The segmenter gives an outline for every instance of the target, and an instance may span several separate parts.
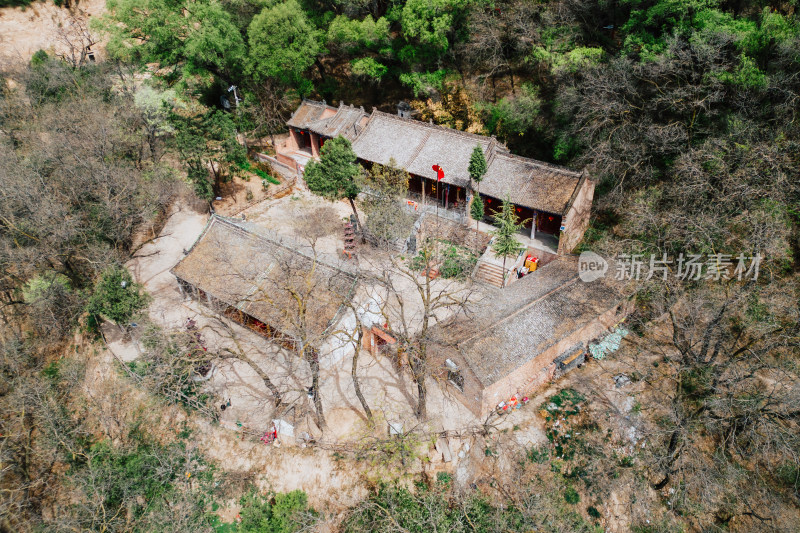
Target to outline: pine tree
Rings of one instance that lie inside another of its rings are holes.
[[[476,184],[476,197],[479,193],[479,185],[488,169],[486,160],[482,149],[480,145],[476,145],[471,155],[468,170],[470,177]]]
[[[472,219],[476,221],[476,232],[480,231],[479,230],[479,223],[484,217],[485,213],[483,200],[480,196],[476,194],[473,198],[470,207],[470,215]],[[476,243],[477,241],[477,235],[476,237]]]
[[[495,255],[503,258],[503,286],[505,286],[506,280],[506,260],[510,257],[515,257],[526,248],[525,246],[515,239],[515,234],[523,228],[523,225],[514,211],[514,207],[507,196],[503,201],[501,212],[493,216],[497,229],[491,232],[494,238],[492,245],[492,249]]]

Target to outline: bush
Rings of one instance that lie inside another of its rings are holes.
[[[307,496],[303,491],[297,490],[287,493],[261,495],[254,488],[240,500],[241,509],[240,514],[241,520],[238,531],[242,533],[291,533],[299,530],[303,527],[304,517],[313,516],[314,511],[308,507]]]
[[[564,498],[567,503],[572,504],[576,504],[580,502],[580,496],[576,490],[572,487],[567,487],[564,492]]]
[[[149,304],[150,298],[142,289],[141,285],[134,282],[130,273],[125,267],[112,266],[105,271],[96,285],[88,303],[87,310],[92,318],[92,325],[98,325],[102,317],[121,325],[129,321]]]

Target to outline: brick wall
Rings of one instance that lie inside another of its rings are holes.
[[[585,349],[587,343],[604,334],[624,317],[630,309],[623,304],[618,312],[617,307],[613,307],[579,330],[566,337],[517,369],[510,374],[486,388],[482,392],[482,399],[479,411],[481,417],[486,415],[490,412],[502,401],[507,400],[512,396],[530,396],[538,389],[552,380],[556,369],[555,359],[579,343],[583,344]],[[466,405],[475,412],[469,404]]]
[[[584,175],[581,180],[578,191],[573,201],[562,222],[565,229],[562,233],[559,242],[558,252],[562,254],[571,253],[581,240],[588,226],[590,218],[595,185],[593,181],[588,176]]]

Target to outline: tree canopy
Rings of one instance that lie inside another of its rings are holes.
[[[254,17],[248,29],[248,40],[250,48],[249,71],[256,79],[274,78],[282,83],[300,88],[302,95],[306,93],[303,74],[316,60],[318,54],[322,49],[318,32],[308,18],[298,2],[294,0],[287,0],[266,8]]]

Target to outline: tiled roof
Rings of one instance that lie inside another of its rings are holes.
[[[538,161],[509,154],[498,152],[489,163],[487,172],[480,184],[480,193],[503,200],[507,194],[514,204],[554,214],[564,214],[580,179],[580,173]]]
[[[433,165],[438,164],[443,168],[445,175],[444,182],[464,187],[469,184],[468,166],[471,153],[476,145],[480,145],[488,159],[491,152],[499,143],[493,139],[410,119],[401,118],[395,115],[374,111],[370,117],[369,122],[353,144],[354,150],[360,159],[387,165],[390,158],[394,158],[397,164],[413,174],[435,180],[437,175],[432,169]]]
[[[287,123],[288,126],[303,129],[308,129],[310,124],[318,120],[326,109],[330,109],[336,111],[336,109],[323,102],[318,102],[310,100],[303,100],[297,109]]]
[[[286,290],[289,286],[312,287],[314,298],[309,298],[307,314],[310,319],[310,330],[318,335],[331,325],[342,307],[352,296],[358,278],[352,270],[338,267],[335,259],[317,256],[316,268],[310,248],[276,235],[254,224],[213,215],[203,232],[189,252],[172,270],[173,274],[221,301],[232,306],[288,335],[294,335],[296,328],[289,313],[285,312],[284,304],[293,300]]]
[[[333,116],[320,118],[324,111],[335,109],[322,103],[304,100],[289,122],[289,126],[305,129],[330,137],[341,134],[352,141],[355,153],[362,160],[385,165],[393,158],[398,166],[405,168],[412,174],[435,180],[436,174],[431,167],[437,163],[445,170],[444,182],[466,188],[469,184],[468,161],[475,146],[480,145],[488,162],[488,170],[480,185],[481,194],[503,199],[508,195],[514,204],[554,214],[564,214],[582,175],[566,168],[510,154],[506,147],[493,138],[482,136],[374,110],[368,117],[362,109],[341,105]],[[366,117],[368,122],[362,129],[358,124]]]
[[[320,135],[332,138],[342,135],[349,140],[353,141],[361,130],[359,123],[366,115],[365,111],[361,108],[356,108],[352,106],[345,106],[342,102],[334,116],[317,120],[309,124],[308,129]]]
[[[481,312],[436,327],[430,349],[432,354],[452,358],[458,353],[466,363],[471,373],[486,387],[500,380],[547,349],[586,325],[620,302],[621,294],[611,281],[601,280],[585,283],[577,278],[577,264],[570,259],[558,258],[503,290],[498,289],[481,301]]]

